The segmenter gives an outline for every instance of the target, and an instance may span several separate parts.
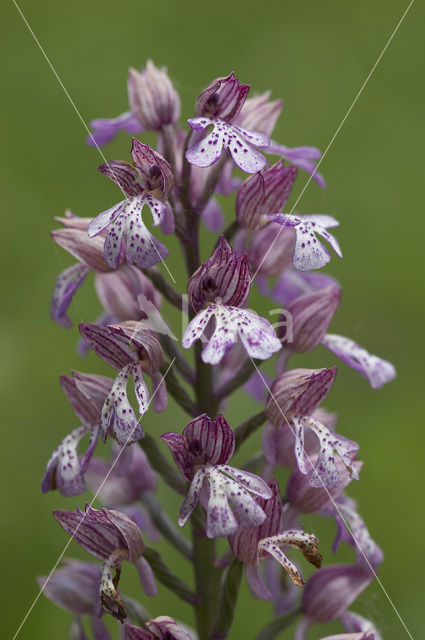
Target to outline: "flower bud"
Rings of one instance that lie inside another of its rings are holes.
[[[141,73],[132,68],[129,69],[128,84],[128,92],[130,108],[133,114],[144,128],[155,131],[166,125],[176,125],[180,114],[180,99],[167,74],[165,68],[159,69],[149,59],[145,68]]]
[[[103,258],[103,249],[104,239],[101,237],[89,238],[86,230],[74,228],[65,228],[52,231],[51,235],[54,242],[74,256],[79,262],[87,266],[97,272],[103,273],[112,271]]]
[[[157,291],[150,280],[139,270],[130,265],[124,264],[119,270],[104,274],[98,274],[95,280],[95,288],[99,299],[107,313],[113,318],[118,321],[146,319],[147,316],[142,309],[139,302],[139,296],[143,296],[144,302],[149,301],[157,310],[161,305],[161,296]]]
[[[277,378],[272,386],[265,410],[266,415],[276,428],[285,423],[285,417],[290,420],[291,415],[299,414],[310,415],[318,406],[329,391],[333,383],[337,370],[335,366],[329,369],[295,369],[287,371]]]
[[[269,101],[271,93],[269,90],[264,93],[247,99],[237,117],[236,123],[244,128],[258,131],[265,134],[270,137],[279,116],[282,110],[283,104],[282,100]]]
[[[322,340],[325,335],[334,314],[339,304],[341,292],[339,286],[331,285],[322,289],[299,296],[289,303],[285,310],[285,314],[289,314],[292,319],[293,340],[285,346],[292,351],[303,353],[314,349]]]
[[[96,615],[97,611],[96,603],[98,596],[98,589],[100,578],[100,570],[99,566],[93,563],[74,561],[67,561],[66,566],[57,569],[48,577],[38,577],[37,581],[45,596],[60,607],[77,615]]]
[[[314,622],[329,622],[339,617],[371,582],[374,576],[371,571],[367,572],[355,565],[347,565],[339,564],[325,567],[314,573],[309,579],[303,592],[302,607],[306,615]]]
[[[279,212],[284,206],[289,197],[294,182],[297,174],[297,169],[293,166],[289,166],[285,167],[283,161],[279,161],[275,165],[249,177],[239,188],[236,200],[236,214],[238,223],[241,227],[253,230],[260,228],[262,216]]]
[[[338,458],[336,463],[338,474],[338,482],[337,486],[333,488],[313,487],[309,484],[308,476],[295,469],[292,474],[287,485],[286,492],[287,497],[291,505],[303,513],[311,513],[320,511],[338,498],[350,483],[352,478],[342,459]],[[354,461],[353,466],[358,473],[364,464],[359,461]],[[309,456],[314,464],[316,460],[315,454]]]
[[[296,234],[292,228],[282,228],[282,226],[275,223],[271,222],[256,231],[251,241],[247,251],[249,265],[258,276],[269,277],[273,277],[277,276],[290,267],[294,253]]]
[[[240,84],[233,72],[229,76],[225,77],[219,78],[211,82],[209,86],[201,92],[197,99],[195,110],[195,116],[212,116],[229,121],[233,120],[240,111],[244,103],[250,88],[249,85]]]
[[[208,260],[201,265],[188,281],[188,295],[193,308],[196,312],[201,311],[206,302],[213,302],[219,297],[224,305],[236,307],[243,305],[248,296],[251,279],[246,255],[239,257],[233,252],[231,246],[222,235],[217,247]]]

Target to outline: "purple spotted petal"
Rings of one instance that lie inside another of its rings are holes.
[[[130,199],[118,209],[118,215],[110,228],[104,244],[104,256],[107,263],[111,268],[116,268],[119,263],[123,237],[126,236],[126,258],[129,263],[141,268],[148,268],[165,259],[168,254],[166,247],[151,234],[144,223],[141,216],[142,210],[145,204],[150,208],[153,218],[154,227],[163,223],[165,207],[163,203],[149,194],[144,194]]]
[[[41,488],[43,493],[56,489],[65,497],[74,496],[85,492],[86,488],[84,474],[87,468],[97,442],[98,429],[93,429],[88,449],[81,459],[78,454],[78,447],[80,440],[90,431],[90,427],[82,425],[71,432],[53,452],[51,457],[48,461],[45,474],[43,478]]]
[[[248,354],[253,358],[266,359],[281,348],[281,344],[270,324],[265,320],[252,312],[232,307],[211,304],[194,318],[188,326],[182,340],[182,347],[189,348],[201,335],[213,314],[216,321],[214,331],[202,353],[202,358],[204,362],[211,364],[218,364],[226,353],[236,342],[239,336]]]
[[[270,499],[272,496],[272,491],[265,481],[258,476],[249,472],[227,465],[217,465],[217,469],[231,476],[237,483],[246,488],[249,492],[266,500]]]
[[[127,365],[120,371],[105,402],[102,412],[100,432],[101,439],[105,442],[108,434],[113,436],[121,446],[130,445],[144,437],[144,432],[139,422],[129,401],[126,389],[128,381],[130,375],[133,375],[136,395],[139,407],[139,413],[142,415],[147,411],[149,399],[148,391],[144,381],[140,363],[136,362]]]
[[[327,240],[339,257],[343,257],[336,238],[326,231],[327,228],[336,226],[340,223],[330,216],[320,214],[305,216],[295,216],[288,214],[272,214],[267,218],[282,225],[294,227],[296,232],[296,242],[293,263],[296,268],[302,271],[307,271],[320,268],[326,265],[330,260],[330,254],[326,247],[316,238],[315,234],[318,234]]]
[[[67,268],[58,275],[55,285],[51,303],[50,314],[52,319],[61,326],[68,328],[72,327],[72,322],[68,316],[67,311],[75,293],[82,284],[90,269],[84,264],[77,263]]]
[[[255,173],[263,169],[266,164],[266,158],[249,146],[247,141],[256,146],[268,147],[268,138],[263,134],[252,132],[213,117],[203,117],[187,120],[193,130],[202,131],[209,125],[214,125],[213,132],[186,152],[186,157],[189,162],[201,167],[206,167],[215,163],[221,155],[223,148],[228,148],[237,166],[243,171],[250,173]]]
[[[362,347],[347,337],[327,333],[321,343],[338,356],[341,360],[356,370],[369,380],[372,388],[379,388],[388,382],[392,381],[396,375],[395,367],[389,362],[382,359],[375,355],[371,354]]]
[[[208,538],[226,537],[232,534],[237,530],[238,524],[236,519],[230,506],[227,492],[225,488],[225,482],[223,477],[218,471],[211,469],[207,476],[210,490],[210,494],[207,507],[207,516],[206,533]],[[233,488],[233,494],[238,492],[238,483],[228,484],[231,491]]]
[[[200,167],[208,167],[215,163],[220,157],[222,153],[224,145],[224,138],[218,134],[212,133],[200,141],[193,147],[186,152],[186,157],[189,162]]]
[[[107,119],[95,119],[90,122],[91,134],[87,137],[86,141],[89,146],[100,147],[106,144],[110,141],[122,130],[130,134],[135,134],[140,132],[144,129],[141,124],[130,111],[127,111],[115,118]]]
[[[181,505],[177,522],[180,527],[184,526],[195,508],[200,496],[200,492],[205,478],[205,468],[201,467],[194,476],[185,499]]]
[[[339,485],[339,477],[336,463],[333,451],[337,451],[352,478],[357,480],[359,479],[357,468],[353,465],[354,455],[359,449],[358,444],[339,435],[329,431],[326,427],[317,420],[311,417],[295,418],[294,423],[296,431],[296,443],[295,447],[296,457],[300,471],[306,474],[309,467],[305,456],[303,440],[304,436],[303,431],[303,426],[309,427],[316,435],[319,441],[319,447],[317,461],[309,477],[309,484],[313,487],[327,487],[334,490]]]
[[[235,130],[248,142],[253,145],[262,148],[266,148],[270,145],[270,140],[266,134],[254,132],[244,128],[237,125],[233,125]]]
[[[101,212],[98,216],[91,220],[88,226],[88,233],[89,237],[94,237],[102,231],[117,218],[119,214],[123,211],[125,207],[128,202],[128,199],[125,199],[107,210]]]

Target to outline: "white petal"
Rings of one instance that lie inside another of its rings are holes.
[[[217,465],[216,469],[219,469],[232,477],[236,482],[244,487],[254,494],[265,499],[270,499],[272,496],[272,491],[266,482],[258,476],[249,472],[227,465]]]
[[[192,481],[187,494],[180,508],[178,520],[178,526],[184,526],[192,513],[198,501],[200,492],[205,475],[205,471],[204,468],[200,468],[196,473]]]
[[[212,315],[214,315],[215,307],[211,305],[196,315],[189,324],[184,333],[182,340],[182,346],[187,349],[191,347],[194,342],[201,337]]]

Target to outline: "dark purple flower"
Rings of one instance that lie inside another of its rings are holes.
[[[134,387],[140,415],[146,414],[149,404],[149,393],[144,378],[144,373],[150,374],[152,381],[154,410],[163,410],[166,406],[166,393],[160,370],[163,358],[162,349],[152,332],[140,322],[131,321],[104,327],[92,324],[80,324],[80,332],[84,338],[100,357],[113,367],[120,371],[104,404],[101,415],[100,434],[104,442],[108,434],[113,436],[120,445],[130,445],[143,437],[144,432],[128,399],[126,389],[129,378],[133,377]]]
[[[293,166],[285,166],[282,160],[273,166],[266,168],[245,180],[238,190],[236,201],[236,215],[239,226],[246,229],[255,230],[261,226],[263,217],[267,214],[278,213],[284,206],[288,199],[297,174],[297,169]]]
[[[227,121],[231,121],[237,116],[243,105],[250,88],[249,85],[240,84],[233,72],[229,76],[218,78],[212,81],[209,86],[200,93],[197,99],[195,110],[195,117],[206,116],[213,116]]]
[[[214,302],[218,297],[222,304],[237,307],[242,306],[248,297],[251,279],[246,256],[238,257],[226,239],[221,236],[216,248],[209,259],[201,265],[188,281],[188,291],[189,299],[194,310],[198,312],[202,310],[206,303]]]
[[[188,424],[181,435],[174,433],[165,433],[160,437],[167,443],[180,470],[191,483],[188,493],[180,509],[178,521],[179,526],[184,526],[199,500],[206,502],[207,520],[206,533],[209,538],[226,537],[234,533],[241,522],[245,527],[256,527],[264,521],[265,514],[253,496],[258,496],[265,499],[271,498],[271,491],[265,482],[259,477],[228,465],[234,449],[234,436],[232,430],[225,419],[221,414],[212,420],[204,414]],[[229,502],[234,506],[234,512],[231,508]]]
[[[148,60],[145,69],[140,73],[133,68],[129,68],[128,85],[129,106],[133,115],[146,130],[160,130],[164,125],[176,125],[180,114],[180,99],[169,78],[165,68],[156,68],[152,61]]]
[[[340,225],[334,218],[328,215],[320,214],[315,214],[303,216],[298,216],[287,214],[273,214],[266,217],[270,220],[286,227],[293,227],[296,232],[296,242],[293,260],[293,264],[298,270],[307,271],[321,268],[327,264],[330,260],[330,256],[329,252],[326,248],[316,237],[316,233],[325,238],[339,257],[343,257],[338,242],[335,237],[328,232],[327,229]]]
[[[146,560],[142,557],[145,547],[140,530],[134,521],[126,515],[118,511],[105,509],[97,510],[87,505],[85,512],[78,511],[57,510],[53,512],[54,517],[73,539],[89,553],[94,556],[103,560],[100,584],[100,599],[103,605],[112,615],[120,620],[126,617],[125,607],[117,591],[117,586],[123,560],[127,560],[133,563],[137,567],[143,588],[148,595],[153,595],[157,592],[152,572]],[[115,578],[111,575],[116,572]]]
[[[359,448],[356,443],[332,432],[324,425],[311,415],[329,391],[333,383],[336,373],[336,366],[331,369],[310,370],[304,369],[295,369],[285,372],[273,383],[266,407],[266,414],[270,421],[277,427],[287,423],[293,432],[295,440],[295,454],[299,470],[308,476],[311,486],[334,488],[338,485],[338,473],[334,456],[334,449],[338,453],[353,478],[358,479],[358,474],[352,464],[353,455]],[[319,445],[319,452],[315,466],[311,470],[311,461],[304,447],[304,432],[307,427],[313,431],[317,437]]]

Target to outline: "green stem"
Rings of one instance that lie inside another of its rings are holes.
[[[168,363],[164,363],[160,369],[163,374],[167,373],[164,377],[167,390],[179,405],[190,415],[194,417],[201,413],[199,406],[193,401],[187,392],[180,383],[177,377]]]
[[[267,418],[263,410],[257,414],[251,417],[247,420],[240,424],[235,430],[235,453],[243,442],[251,435],[260,427],[266,422]]]
[[[239,226],[236,220],[235,219],[222,233],[229,243],[231,241],[238,230]]]
[[[176,344],[168,335],[160,335],[159,339],[164,350],[170,358],[174,360],[175,367],[179,370],[183,377],[191,386],[195,386],[196,382],[196,374],[185,358]]]
[[[153,283],[160,293],[162,293],[167,300],[174,306],[180,310],[181,310],[183,305],[182,301],[182,297],[180,293],[175,290],[165,279],[161,273],[155,268],[148,269],[144,269],[143,272]]]
[[[158,581],[168,588],[176,595],[184,601],[193,605],[198,602],[198,598],[197,594],[173,573],[164,562],[160,554],[154,549],[147,547],[142,555],[147,561],[151,567],[154,574]]]
[[[228,568],[221,593],[217,619],[212,633],[210,638],[216,640],[223,640],[227,637],[233,622],[234,616],[243,569],[243,563],[235,558],[232,563]]]
[[[157,499],[152,492],[143,492],[140,496],[140,500],[147,510],[155,526],[168,542],[186,558],[191,561],[193,561],[193,551],[191,543],[183,537],[173,524]]]
[[[248,381],[251,376],[256,370],[259,365],[264,361],[260,360],[254,360],[248,359],[242,366],[235,376],[217,390],[216,395],[217,401],[220,402],[225,398],[231,394],[237,389]]]
[[[214,539],[208,539],[205,535],[204,528],[200,529],[196,523],[192,521],[192,527],[194,558],[194,567],[196,591],[200,599],[199,603],[195,607],[195,613],[199,640],[209,640],[215,621],[217,615],[220,583],[220,577],[221,571],[215,567],[215,560],[216,552]]]
[[[302,613],[302,609],[298,609],[283,616],[277,618],[272,622],[262,629],[258,635],[257,634],[256,640],[274,640],[279,634],[290,626]]]
[[[180,494],[185,495],[186,491],[186,483],[181,476],[162,454],[154,438],[147,433],[146,432],[144,438],[139,441],[139,444],[146,454],[151,465],[162,477],[168,485]]]

